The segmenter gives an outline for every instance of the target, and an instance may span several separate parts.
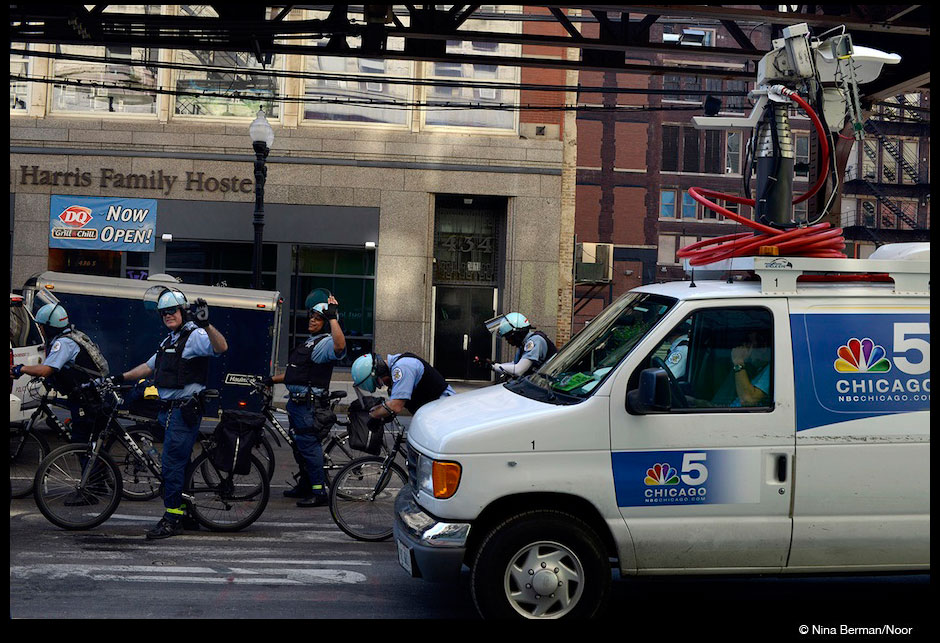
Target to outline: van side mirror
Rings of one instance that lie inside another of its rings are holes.
[[[645,414],[671,411],[671,396],[667,372],[661,368],[649,368],[641,371],[639,381],[639,389],[627,392],[627,411],[635,414]]]

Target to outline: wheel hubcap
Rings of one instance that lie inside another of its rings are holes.
[[[559,543],[543,541],[531,544],[521,549],[512,557],[505,573],[504,586],[507,599],[515,611],[528,618],[558,618],[573,610],[582,595],[584,580],[584,569],[577,556],[570,549]]]

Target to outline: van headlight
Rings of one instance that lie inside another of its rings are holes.
[[[452,497],[456,491],[460,481],[461,473],[461,465],[456,462],[435,460],[423,455],[419,455],[416,470],[416,481],[418,490],[423,491],[437,499],[446,499]]]

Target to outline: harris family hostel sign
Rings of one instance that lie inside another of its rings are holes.
[[[49,248],[143,252],[153,252],[157,210],[157,201],[153,199],[67,196],[53,195],[50,201],[50,227]]]

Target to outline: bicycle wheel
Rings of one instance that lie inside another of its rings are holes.
[[[162,488],[162,480],[150,470],[146,464],[115,435],[113,435],[105,449],[117,466],[121,474],[122,480],[122,494],[124,498],[134,501],[144,501],[152,499],[160,495]],[[155,447],[155,439],[150,429],[144,428],[131,428],[128,432],[144,453]]]
[[[269,482],[273,477],[275,466],[275,454],[270,442],[265,435],[262,435],[253,449],[252,454],[257,457],[266,473]]]
[[[213,531],[236,531],[244,528],[253,523],[263,512],[269,499],[270,489],[266,473],[260,461],[253,454],[251,458],[251,468],[247,474],[230,474],[219,471],[212,463],[208,453],[203,453],[196,459],[187,477],[185,488],[192,497],[191,506],[192,513],[201,524]]]
[[[330,491],[330,509],[334,522],[348,535],[356,539],[366,541],[381,541],[390,537],[393,529],[395,499],[401,489],[407,485],[407,476],[400,466],[392,462],[387,473],[383,466],[384,459],[380,457],[364,457],[350,462],[336,476]]]
[[[48,455],[50,448],[44,437],[32,429],[35,418],[31,418],[18,426],[11,425],[10,444],[10,485],[12,498],[24,498],[32,493],[35,475],[41,461]]]
[[[99,525],[109,518],[116,509],[121,499],[122,479],[117,467],[106,453],[99,453],[93,464],[88,463],[93,454],[91,445],[74,444],[61,447],[51,452],[41,463],[35,477],[34,486],[34,498],[39,509],[50,522],[64,529],[71,530],[88,529]],[[87,466],[92,467],[85,484],[81,485],[83,472]]]

